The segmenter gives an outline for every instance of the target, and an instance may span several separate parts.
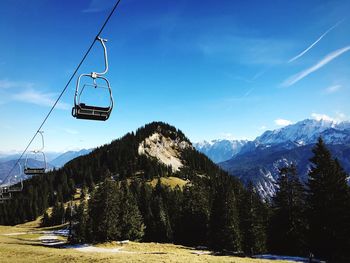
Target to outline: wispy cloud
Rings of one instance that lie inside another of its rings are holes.
[[[286,126],[292,124],[293,122],[289,120],[283,119],[277,119],[274,121],[276,125],[281,126]]]
[[[57,94],[49,93],[44,93],[32,90],[27,90],[13,95],[12,99],[23,102],[37,105],[41,106],[52,107],[55,101],[53,97]],[[59,109],[63,109],[65,110],[69,109],[69,104],[61,102],[60,102],[55,106]]]
[[[294,57],[289,60],[288,63],[290,63],[298,59],[308,52],[311,49],[320,41],[330,32],[342,23],[345,20],[341,20],[336,23],[336,24],[331,27],[326,31],[315,41],[313,43],[300,53]]]
[[[286,80],[282,83],[282,86],[287,87],[288,87],[296,83],[304,78],[310,74],[316,71],[324,66],[339,56],[346,52],[350,50],[350,45],[345,47],[337,50],[329,54],[317,63],[311,67],[299,73],[294,75]]]
[[[330,86],[325,89],[325,93],[328,94],[334,93],[340,90],[342,86],[340,85],[333,85],[331,86]]]
[[[229,140],[237,140],[237,136],[236,138],[232,133],[227,132],[229,133],[220,133],[220,138],[226,139]]]
[[[1,79],[0,82],[0,89],[4,89],[21,88],[31,88],[35,85],[34,84],[30,82],[18,81],[13,81],[6,79]]]
[[[74,135],[78,134],[79,132],[76,130],[68,128],[63,128],[63,131],[69,134]]]
[[[336,113],[335,117],[330,117],[329,115],[317,113],[312,113],[311,116],[314,119],[320,121],[320,120],[329,121],[337,123],[339,123],[343,121],[348,120],[348,118],[344,113],[340,112],[336,112]]]
[[[285,40],[269,38],[256,38],[244,37],[236,35],[212,35],[203,37],[199,40],[198,47],[199,51],[206,56],[216,59],[229,61],[235,63],[246,65],[266,65],[264,66],[279,65],[284,63],[286,59],[285,55],[287,50],[289,50],[293,47],[294,43]],[[261,74],[265,74],[263,72],[255,76],[255,80]]]
[[[82,10],[83,13],[94,13],[103,11],[107,9],[111,6],[111,1],[105,0],[91,0],[90,4],[89,5],[86,9]]]

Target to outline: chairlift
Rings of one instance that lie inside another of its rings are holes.
[[[9,200],[12,198],[11,193],[9,190],[9,187],[7,186],[3,186],[1,187],[0,188],[0,203],[4,203],[4,201]]]
[[[9,192],[21,192],[23,189],[22,169],[22,167],[18,161],[19,173],[14,175],[15,176],[11,177],[13,179],[11,180],[10,178],[9,187]]]
[[[41,131],[37,132],[41,135],[42,143],[42,148],[38,150],[34,150],[30,152],[26,155],[26,158],[24,168],[24,173],[27,175],[31,175],[44,174],[47,168],[46,157],[43,151],[44,147],[44,141],[43,132]],[[40,167],[31,167],[28,162],[29,160],[30,159],[38,160],[42,161],[43,165]]]
[[[105,69],[102,73],[93,72],[89,74],[81,74],[77,79],[75,95],[74,100],[74,106],[72,109],[72,116],[78,119],[95,120],[106,121],[109,117],[112,111],[114,102],[113,103],[112,90],[110,84],[107,78],[104,77],[108,70],[108,62],[107,51],[105,43],[108,40],[97,37],[97,39],[101,44],[103,48],[104,52]],[[81,101],[81,96],[85,89],[86,88],[92,88],[90,87],[98,89],[104,88],[108,90],[109,94],[109,105],[104,107],[93,105],[87,105]]]

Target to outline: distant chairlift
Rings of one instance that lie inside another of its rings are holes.
[[[23,190],[23,184],[22,171],[22,167],[18,161],[19,172],[13,176],[11,177],[8,188],[9,190],[9,192],[19,192]]]
[[[0,203],[5,203],[3,202],[12,198],[11,193],[9,190],[10,189],[6,186],[2,186],[1,188],[0,186]]]
[[[22,170],[22,168],[19,162],[18,162],[17,166],[19,167],[18,173],[16,173],[13,177],[12,175],[6,184],[1,184],[0,187],[0,203],[4,203],[7,200],[11,199],[12,197],[11,193],[14,192],[19,192],[23,190]],[[19,177],[19,181],[18,179]]]
[[[41,131],[37,132],[41,135],[42,143],[42,148],[38,150],[34,150],[30,152],[26,155],[25,165],[24,168],[24,172],[26,175],[30,175],[43,174],[46,172],[47,165],[46,161],[46,157],[43,151],[44,147],[44,141],[43,132]],[[35,167],[30,165],[29,162],[30,159],[41,161],[43,165],[40,167]]]
[[[108,40],[97,37],[97,39],[101,44],[104,50],[105,65],[105,69],[102,73],[93,72],[89,74],[82,74],[78,77],[77,81],[75,94],[74,101],[74,106],[72,109],[72,116],[78,119],[97,120],[101,121],[105,121],[108,119],[113,108],[113,103],[112,90],[109,81],[103,75],[107,74],[108,68],[108,62],[107,51],[105,43]],[[109,106],[105,107],[91,105],[87,105],[81,102],[80,98],[85,88],[91,87],[100,89],[103,88],[108,89],[109,93]]]

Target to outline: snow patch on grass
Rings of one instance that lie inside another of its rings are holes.
[[[82,244],[78,245],[75,245],[65,246],[65,248],[68,248],[76,250],[82,252],[86,252],[105,253],[134,253],[129,251],[125,251],[121,250],[123,249],[122,247],[118,248],[108,248],[98,247],[87,244]]]

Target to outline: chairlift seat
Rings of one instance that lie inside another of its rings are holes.
[[[46,169],[44,168],[31,168],[27,167],[24,169],[24,173],[27,175],[33,175],[40,174],[44,174]]]
[[[98,120],[104,121],[108,119],[110,115],[111,109],[111,107],[102,107],[86,105],[85,103],[79,103],[79,104],[72,108],[72,115],[78,119]]]

